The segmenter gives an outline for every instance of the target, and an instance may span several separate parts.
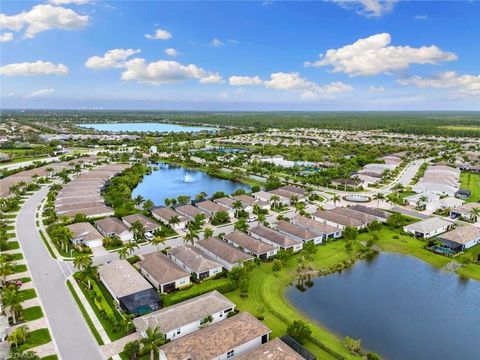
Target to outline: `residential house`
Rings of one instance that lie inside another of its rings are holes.
[[[244,233],[240,231],[234,231],[223,236],[223,239],[232,245],[243,250],[245,252],[259,258],[263,259],[267,259],[272,256],[276,254],[278,250],[275,246],[270,245]]]
[[[160,298],[149,282],[142,277],[128,261],[124,260],[115,260],[110,263],[99,266],[98,271],[100,279],[114,299],[116,299],[123,310],[135,314],[144,314],[158,309],[161,304]]]
[[[190,284],[190,274],[182,269],[168,258],[167,256],[162,253],[157,251],[142,256],[143,258],[138,264],[142,275],[156,288],[162,293],[166,293]]]
[[[244,262],[252,260],[253,258],[252,256],[240,250],[233,246],[226,243],[226,242],[214,237],[209,237],[211,238],[204,239],[197,242],[196,245],[200,250],[220,263],[225,269],[229,271],[237,266],[242,266]]]
[[[365,226],[367,226],[378,219],[376,217],[367,213],[362,212],[354,210],[350,208],[342,207],[337,207],[329,211],[337,214],[361,221]]]
[[[190,221],[193,221],[197,215],[203,214],[205,218],[206,221],[208,221],[210,217],[209,213],[205,211],[203,211],[199,208],[193,205],[189,204],[185,205],[184,205],[176,207],[175,210],[177,212],[181,215],[185,217]]]
[[[457,228],[453,230],[440,235],[437,239],[441,242],[447,247],[451,249],[456,252],[461,252],[474,246],[480,243],[480,228],[470,225],[465,225]]]
[[[404,226],[404,231],[418,238],[430,238],[436,236],[449,230],[453,224],[449,221],[437,217],[433,217],[427,219]]]
[[[152,209],[151,213],[154,218],[165,225],[171,225],[172,229],[177,230],[184,229],[187,225],[188,219],[180,214],[176,211],[171,208],[167,207],[158,207],[153,209]],[[178,223],[170,223],[171,219],[175,217],[178,221]]]
[[[290,237],[296,240],[301,241],[304,243],[311,241],[315,244],[321,244],[323,239],[323,234],[319,232],[315,231],[315,229],[309,229],[286,221],[280,220],[275,223],[274,227],[277,231]]]
[[[298,195],[302,196],[306,196],[306,192],[305,189],[299,187],[288,185],[286,185],[279,188],[280,189],[285,190]]]
[[[458,198],[452,197],[446,197],[435,201],[430,202],[426,204],[425,209],[427,212],[432,213],[438,210],[443,210],[455,208],[463,205],[464,201]]]
[[[467,203],[461,206],[451,209],[450,214],[451,218],[455,219],[456,218],[461,218],[465,220],[474,221],[478,220],[478,215],[477,217],[474,213],[474,209],[480,209],[480,203],[474,202],[470,203]]]
[[[195,204],[199,209],[207,213],[212,217],[218,212],[219,212],[223,211],[228,213],[230,217],[234,216],[235,211],[224,206],[214,202],[210,200],[204,200],[206,201],[202,201]]]
[[[229,313],[235,309],[235,304],[215,290],[157,311],[134,319],[133,322],[137,331],[142,337],[146,337],[146,330],[149,328],[158,328],[161,333],[165,335],[165,339],[173,341],[196,331],[207,325],[214,324],[226,319]]]
[[[404,200],[404,204],[409,206],[416,207],[420,207],[424,206],[429,203],[434,201],[438,201],[440,199],[440,195],[439,195],[435,193],[428,192],[424,192],[426,193],[420,193],[405,197]]]
[[[90,247],[88,248],[98,247],[103,245],[103,238],[102,234],[97,231],[90,223],[87,222],[77,223],[65,226],[74,234],[71,240],[74,245],[80,245],[80,244]]]
[[[279,204],[283,206],[288,206],[290,203],[290,198],[288,197],[283,196],[271,193],[271,192],[260,191],[252,194],[253,197],[258,200],[267,203],[271,204],[272,202],[271,198],[275,195],[278,197],[277,204]]]
[[[144,229],[145,232],[153,235],[154,231],[158,229],[160,229],[160,225],[153,220],[142,214],[131,214],[133,215],[129,215],[122,218],[123,223],[130,228],[131,228],[134,223],[138,221],[139,222],[143,225]]]
[[[279,338],[275,338],[248,352],[236,358],[238,360],[301,360],[305,360],[305,358],[295,351]]]
[[[124,242],[129,241],[133,239],[133,233],[129,229],[120,219],[113,217],[109,217],[99,220],[95,221],[95,226],[100,233],[105,237],[117,237]]]
[[[271,190],[270,193],[285,198],[289,199],[289,204],[293,203],[292,202],[292,198],[294,198],[295,197],[299,202],[304,201],[306,200],[306,196],[301,194],[289,191],[282,188],[277,188],[279,189]]]
[[[356,204],[358,205],[353,205],[349,207],[350,209],[368,214],[369,214],[375,217],[377,221],[379,221],[383,223],[385,223],[391,215],[389,212],[384,210],[372,207],[369,207],[364,205]]]
[[[319,222],[307,217],[300,215],[295,215],[291,220],[293,224],[295,224],[306,229],[315,231],[323,235],[322,239],[335,238],[340,238],[342,235],[342,230],[336,227]]]
[[[359,220],[351,218],[347,216],[333,212],[329,210],[318,210],[311,216],[317,221],[339,228],[343,230],[347,227],[353,227],[358,229],[362,229],[366,227],[365,223]]]
[[[234,201],[235,200],[240,200],[243,204],[246,211],[253,211],[254,206],[257,205],[262,209],[269,209],[270,205],[269,202],[263,201],[254,198],[254,197],[244,194],[240,194],[242,195],[233,196]]]
[[[159,360],[165,360],[206,359],[225,360],[234,358],[250,351],[269,341],[270,329],[265,325],[254,317],[246,312],[241,313],[211,325],[163,345],[159,349]]]
[[[269,228],[262,225],[257,225],[259,226],[254,227],[249,230],[249,233],[251,236],[278,248],[285,250],[290,250],[290,249],[294,252],[300,251],[303,246],[302,242],[291,237]]]
[[[172,261],[180,267],[200,280],[214,276],[222,272],[222,265],[212,259],[195,247],[186,245],[180,245],[170,250],[169,255]]]

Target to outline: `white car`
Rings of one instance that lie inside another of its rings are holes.
[[[149,241],[153,240],[154,236],[152,233],[148,232],[147,231],[144,235],[145,239]]]

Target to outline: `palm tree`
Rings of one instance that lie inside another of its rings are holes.
[[[380,200],[384,200],[385,198],[384,194],[379,192],[373,195],[373,197],[374,200],[377,200],[377,207],[379,207],[379,202]]]
[[[270,199],[273,203],[274,210],[275,209],[277,208],[277,203],[280,199],[281,198],[277,195],[272,195]]]
[[[195,200],[197,201],[201,201],[205,199],[208,195],[206,192],[201,192],[195,196]]]
[[[333,203],[334,201],[334,206],[336,206],[337,201],[341,201],[341,197],[337,194],[334,194],[332,198]]]
[[[238,213],[243,207],[243,205],[241,201],[239,200],[235,200],[237,201],[234,201],[232,205],[233,209],[235,209],[235,217],[238,217]]]
[[[154,204],[152,200],[150,199],[146,199],[148,200],[145,200],[143,204],[143,208],[144,210],[151,211],[155,205]]]
[[[134,203],[136,208],[140,208],[140,207],[143,203],[144,202],[144,198],[140,195],[137,195],[134,199]]]
[[[163,236],[159,235],[155,235],[151,242],[153,244],[151,245],[157,246],[157,251],[159,251],[159,247],[161,244],[165,244],[166,240],[167,239]]]
[[[303,213],[305,208],[305,204],[300,202],[297,202],[295,205],[295,212],[298,213],[302,214]]]
[[[22,308],[20,304],[21,300],[18,293],[17,287],[13,285],[14,286],[9,286],[4,289],[2,293],[2,295],[3,303],[9,308],[12,315],[13,320],[13,324],[16,324],[16,320],[17,316],[22,310]]]
[[[135,250],[135,249],[139,248],[139,246],[136,242],[132,241],[129,241],[124,244],[124,249],[126,249],[127,254],[131,255]]]
[[[13,331],[8,337],[8,341],[15,344],[15,348],[18,348],[18,345],[26,342],[29,334],[28,329],[24,324]]]
[[[475,207],[470,210],[470,214],[472,218],[472,219],[475,223],[480,215],[480,207]]]
[[[209,228],[205,228],[204,231],[204,237],[205,239],[213,236],[213,229]]]
[[[118,252],[120,260],[124,260],[128,258],[129,253],[127,248],[126,247],[122,247]]]
[[[246,232],[248,229],[248,225],[246,219],[242,217],[234,224],[234,229],[239,231]]]
[[[199,236],[197,232],[193,230],[189,230],[184,236],[184,241],[185,243],[189,243],[189,242],[193,245],[195,244],[195,240],[198,240],[199,238]]]
[[[175,215],[171,217],[169,221],[169,225],[173,228],[175,224],[176,225],[179,224],[180,220],[179,216],[177,215]]]
[[[258,223],[261,224],[265,224],[266,222],[266,215],[262,213],[261,213],[257,215]]]
[[[398,200],[400,193],[401,192],[404,190],[404,186],[400,183],[397,183],[393,188],[393,189],[395,192],[397,200]]]
[[[143,225],[140,221],[136,220],[131,226],[131,228],[133,232],[135,241],[139,241],[144,235],[145,231],[145,229]]]
[[[292,195],[290,198],[290,202],[293,206],[294,205],[298,202],[298,196],[296,195]]]
[[[5,257],[1,256],[3,257],[0,257],[0,276],[2,277],[3,281],[4,284],[6,280],[6,276],[14,273],[14,263],[6,261]]]
[[[157,352],[160,345],[162,345],[165,341],[164,335],[161,332],[158,327],[154,327],[156,328],[147,328],[145,332],[146,336],[142,339],[141,340],[142,346],[143,344],[143,349],[150,352],[150,360],[154,360],[154,356],[155,352]]]
[[[80,270],[84,270],[88,268],[92,265],[92,260],[88,254],[80,254],[76,256],[75,256],[73,260],[73,264],[76,268]]]

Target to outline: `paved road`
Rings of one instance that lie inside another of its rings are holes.
[[[20,211],[17,220],[17,236],[21,245],[45,312],[52,331],[53,338],[57,346],[61,360],[101,360],[103,357],[97,344],[65,283],[67,277],[70,273],[69,267],[51,258],[35,226],[35,210],[48,191],[46,186],[29,198]]]

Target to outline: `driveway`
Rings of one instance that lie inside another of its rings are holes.
[[[20,211],[17,220],[17,236],[22,248],[29,267],[30,272],[37,289],[38,294],[43,306],[47,320],[51,329],[53,339],[57,346],[60,358],[66,360],[102,360],[101,351],[89,329],[72,296],[66,285],[66,269],[58,262],[51,258],[35,226],[35,210],[47,193],[49,188],[44,187],[29,198]]]

